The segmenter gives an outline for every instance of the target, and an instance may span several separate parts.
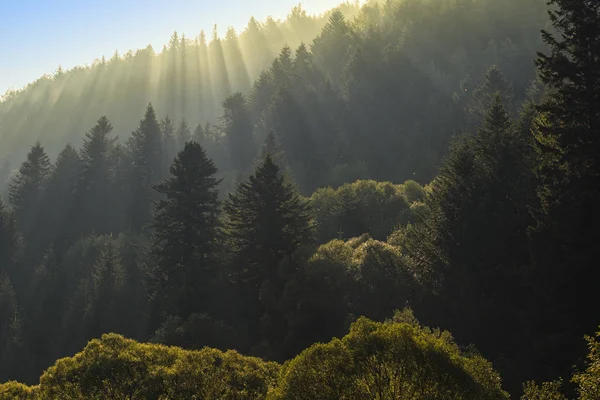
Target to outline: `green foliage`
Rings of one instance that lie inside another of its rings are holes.
[[[11,400],[15,399],[26,400],[33,400],[38,398],[37,393],[37,387],[30,387],[20,383],[14,381],[10,381],[0,385],[0,400]]]
[[[414,218],[409,208],[413,202],[424,200],[424,192],[422,187],[414,181],[409,181],[402,185],[397,185],[387,182],[379,182],[368,180],[344,185],[336,189],[330,188],[318,189],[311,197],[311,204],[315,213],[318,229],[318,242],[323,243],[336,238],[346,239],[366,233],[378,240],[384,240],[397,227],[405,224]]]
[[[480,356],[463,354],[447,332],[434,331],[408,323],[377,323],[361,317],[352,326],[348,335],[325,344],[315,344],[284,365],[277,388],[268,395],[269,399],[322,399],[341,398],[364,399],[429,399],[433,398],[456,399],[508,399],[508,395],[501,389],[499,376],[492,368],[491,364]]]
[[[208,348],[197,351],[188,351],[178,348],[152,344],[141,344],[114,334],[109,334],[89,342],[83,351],[72,357],[59,360],[41,376],[39,386],[34,393],[38,399],[64,398],[78,399],[89,398],[125,398],[136,399],[159,398],[178,398],[201,399],[212,398],[235,399],[263,399],[277,377],[278,365],[271,363],[266,363],[258,359],[242,356],[234,351],[222,352]]]

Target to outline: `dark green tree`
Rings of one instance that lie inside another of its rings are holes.
[[[152,187],[163,179],[162,166],[163,152],[161,128],[157,119],[153,106],[148,104],[144,117],[140,122],[138,128],[133,132],[128,144],[133,158],[133,167],[131,171],[131,203],[129,213],[131,220],[130,226],[133,232],[138,232],[145,227],[151,218],[152,212],[151,201],[155,198]]]
[[[238,171],[245,171],[250,167],[254,151],[253,133],[254,129],[250,116],[246,100],[244,96],[241,92],[236,92],[230,96],[223,102],[224,114],[221,118],[222,124],[226,138],[226,145],[229,150],[231,166]]]
[[[532,167],[528,163],[527,149],[517,137],[517,133],[497,93],[481,128],[476,136],[466,136],[458,139],[451,149],[436,179],[432,182],[430,194],[426,200],[429,210],[424,219],[407,230],[403,246],[414,269],[423,281],[432,284],[434,312],[430,317],[442,325],[455,329],[456,338],[466,343],[476,343],[481,350],[492,357],[503,371],[513,374],[510,383],[520,385],[523,377],[534,372],[527,368],[528,352],[533,345],[526,333],[517,340],[509,333],[518,327],[525,333],[530,326],[525,312],[515,312],[528,301],[527,281],[530,262],[527,231],[531,221],[528,208],[534,192],[530,181]]]
[[[219,210],[219,204],[217,188],[220,182],[215,176],[217,169],[198,142],[189,141],[175,159],[171,169],[171,177],[155,187],[156,191],[166,197],[157,203],[152,224],[152,254],[156,262],[155,268],[152,272],[153,293],[156,313],[176,316],[185,319],[193,312],[208,311],[210,307],[209,299],[216,277],[215,256],[217,252],[216,242]]]
[[[535,295],[539,319],[536,324],[540,338],[540,363],[562,368],[558,371],[545,371],[541,379],[549,379],[552,375],[565,376],[575,359],[584,349],[579,338],[584,334],[592,334],[598,322],[596,313],[597,295],[596,283],[600,278],[598,247],[595,233],[600,222],[600,215],[596,210],[600,201],[600,61],[600,2],[593,0],[549,0],[550,17],[555,33],[544,30],[542,36],[549,49],[549,53],[539,53],[536,62],[541,80],[549,88],[538,109],[540,115],[536,120],[534,128],[538,158],[537,177],[540,183],[538,189],[540,207],[535,213],[537,221],[533,235],[536,286]]]
[[[469,122],[472,124],[471,127],[479,127],[484,121],[487,113],[494,101],[494,97],[499,93],[501,97],[503,106],[507,113],[511,114],[515,112],[515,97],[513,85],[506,78],[497,66],[492,66],[485,72],[478,85],[473,91],[471,101],[467,108]]]
[[[102,116],[91,130],[87,132],[80,153],[82,168],[74,193],[74,201],[69,218],[73,223],[69,228],[69,238],[74,241],[81,235],[86,235],[92,232],[101,233],[108,233],[119,228],[115,212],[119,207],[117,203],[117,194],[114,189],[115,175],[114,166],[112,162],[116,142],[119,138],[109,136],[113,129],[112,125],[106,116]]]
[[[314,239],[314,233],[311,210],[307,202],[300,197],[294,185],[284,175],[269,153],[257,165],[254,172],[247,181],[239,184],[234,193],[230,194],[224,205],[225,216],[224,229],[226,237],[226,243],[231,255],[231,277],[238,286],[239,296],[238,323],[249,323],[251,337],[255,340],[264,340],[268,341],[280,333],[275,331],[282,325],[282,312],[278,308],[277,299],[281,298],[283,287],[293,265],[287,268],[281,268],[282,261],[290,262],[295,251],[301,246],[312,243]]]
[[[9,198],[19,228],[27,241],[36,233],[36,223],[39,219],[40,209],[47,180],[52,171],[51,161],[38,140],[27,155],[27,160],[22,163],[18,173],[12,180],[9,187]]]
[[[43,212],[43,226],[41,229],[44,236],[40,244],[45,248],[50,242],[55,242],[59,249],[64,247],[65,233],[65,227],[68,223],[67,220],[69,211],[73,205],[73,196],[81,171],[82,166],[80,157],[74,147],[67,145],[59,154],[57,158],[52,172],[49,178],[42,208]]]

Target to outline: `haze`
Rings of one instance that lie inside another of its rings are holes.
[[[238,32],[243,29],[251,16],[263,21],[268,15],[276,19],[285,17],[293,6],[298,5],[298,0],[263,0],[256,2],[240,0],[174,0],[170,1],[156,0],[141,1],[135,0],[80,1],[74,0],[46,1],[0,1],[0,53],[0,95],[11,89],[19,89],[43,75],[55,71],[59,65],[67,69],[79,65],[90,64],[97,58],[104,56],[110,57],[117,49],[122,53],[132,49],[145,48],[149,43],[159,52],[174,30],[193,38],[203,29],[210,33],[214,24],[218,25],[220,34],[224,34],[228,26],[233,26]],[[300,3],[308,13],[320,13],[338,4],[339,0],[305,0]]]

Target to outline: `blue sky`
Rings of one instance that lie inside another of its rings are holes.
[[[234,26],[238,31],[244,27],[251,15],[262,21],[270,15],[276,18],[283,18],[299,0],[99,0],[0,0],[0,96],[8,89],[18,89],[46,73],[53,73],[60,64],[65,68],[91,63],[103,55],[110,57],[117,48],[120,53],[152,45],[159,51],[175,30],[193,38],[203,29],[209,33],[216,22],[223,33],[228,26]],[[310,13],[319,13],[342,2],[342,0],[301,0],[303,7]]]

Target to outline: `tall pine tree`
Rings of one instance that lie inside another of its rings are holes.
[[[31,149],[27,156],[27,160],[23,162],[17,175],[12,179],[9,189],[9,198],[19,227],[25,238],[28,240],[35,234],[36,228],[36,224],[40,215],[40,208],[47,180],[52,170],[50,160],[40,142],[38,141]]]
[[[166,197],[156,204],[155,214],[151,226],[153,230],[152,243],[152,253],[156,261],[156,266],[152,274],[154,290],[155,312],[159,313],[158,317],[172,315],[185,319],[193,312],[204,312],[209,310],[209,299],[216,275],[215,255],[217,251],[216,245],[219,205],[217,188],[220,182],[215,176],[217,169],[198,142],[189,141],[175,159],[171,169],[171,177],[155,187],[156,191]]]
[[[163,163],[163,147],[162,132],[152,104],[148,104],[144,117],[140,122],[138,127],[133,133],[128,143],[132,156],[134,165],[132,169],[131,180],[131,186],[132,194],[129,215],[131,219],[130,228],[135,232],[141,231],[151,219],[151,202],[155,197],[152,187],[163,179],[162,169]]]
[[[600,78],[600,4],[597,0],[549,0],[550,19],[557,33],[542,32],[543,39],[549,48],[549,54],[539,53],[536,63],[541,80],[549,88],[538,110],[540,114],[534,127],[539,165],[537,171],[540,206],[536,213],[537,224],[533,234],[536,287],[534,298],[539,312],[536,325],[538,329],[541,364],[562,366],[561,371],[546,371],[546,379],[551,373],[565,375],[568,368],[585,349],[580,337],[584,334],[592,334],[599,323],[597,312],[597,283],[600,279],[598,243],[595,234],[600,223],[600,214],[597,210],[600,200]]]
[[[277,310],[277,299],[281,297],[285,281],[285,275],[280,266],[285,259],[290,260],[295,251],[301,246],[312,242],[314,237],[311,212],[308,203],[300,197],[295,187],[282,173],[270,154],[266,154],[247,181],[239,184],[235,192],[230,194],[224,205],[226,244],[231,254],[231,275],[238,288],[238,323],[247,324],[250,328],[250,336],[254,341],[268,340],[271,333],[270,327],[277,324],[272,322],[281,318],[281,310]]]

